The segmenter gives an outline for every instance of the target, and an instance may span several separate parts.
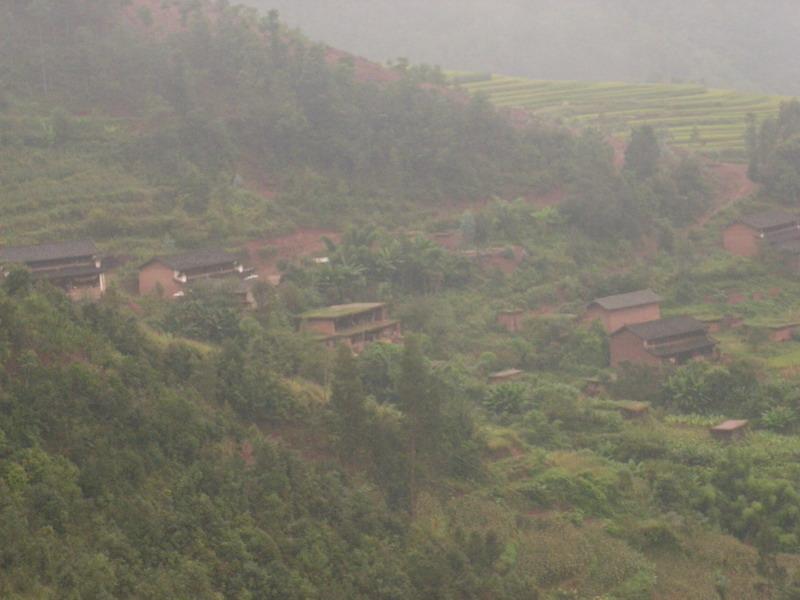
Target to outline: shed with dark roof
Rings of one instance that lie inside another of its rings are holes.
[[[0,272],[7,274],[9,265],[17,264],[26,267],[31,273],[34,279],[45,280],[62,289],[73,299],[99,299],[106,289],[105,272],[98,250],[92,241],[82,240],[80,241],[54,242],[36,245],[0,248]]]
[[[41,265],[53,263],[76,262],[94,262],[98,255],[98,251],[93,241],[84,240],[75,241],[48,243],[37,245],[10,247],[0,249],[0,264],[22,264],[34,269]]]
[[[159,293],[167,297],[173,297],[182,295],[186,285],[197,279],[220,278],[231,276],[244,276],[245,270],[237,256],[233,254],[220,249],[202,249],[170,256],[155,257],[142,266],[139,273],[139,290],[141,294]]]
[[[661,318],[660,304],[663,299],[650,289],[645,289],[596,299],[587,305],[584,321],[600,321],[608,333],[613,333],[628,325],[657,320]]]
[[[708,336],[706,325],[692,317],[678,316],[654,321],[626,326],[612,335],[610,341],[611,365],[616,367],[625,362],[658,366],[666,363],[679,364],[698,357],[709,357],[714,355],[717,342]]]
[[[761,252],[763,244],[779,244],[796,239],[800,239],[800,218],[796,215],[782,210],[769,210],[743,216],[726,228],[723,234],[723,244],[726,250],[735,255],[750,258],[757,256]]]

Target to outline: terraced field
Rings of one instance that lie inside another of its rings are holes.
[[[538,81],[497,75],[483,77],[454,72],[451,77],[470,93],[485,93],[497,106],[523,108],[537,116],[557,119],[571,127],[596,126],[611,134],[626,134],[633,125],[650,124],[658,128],[671,144],[728,159],[741,159],[744,152],[744,135],[748,114],[753,114],[760,119],[776,114],[780,104],[785,98],[709,88],[695,84],[664,84],[592,83],[569,81]]]

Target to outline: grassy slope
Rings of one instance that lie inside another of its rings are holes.
[[[631,127],[643,124],[653,125],[665,132],[672,145],[727,157],[740,157],[744,150],[744,135],[748,113],[762,118],[776,114],[782,98],[717,89],[691,84],[661,84],[595,83],[568,81],[539,81],[495,75],[490,80],[464,83],[463,87],[472,93],[485,93],[497,106],[525,108],[536,116],[561,119],[570,126],[597,126],[613,134],[627,133]]]

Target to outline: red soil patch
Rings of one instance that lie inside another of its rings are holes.
[[[750,196],[758,191],[759,186],[750,180],[747,174],[748,166],[743,164],[723,163],[710,163],[706,165],[717,186],[714,202],[714,207],[711,211],[704,215],[694,224],[694,228],[702,228],[718,214],[737,202]]]
[[[484,269],[497,269],[507,275],[513,274],[519,267],[526,257],[526,252],[522,247],[516,246],[511,247],[514,256],[507,256],[505,248],[495,248],[484,250],[471,250],[463,252],[463,255],[475,261]]]
[[[612,137],[608,141],[614,151],[614,157],[613,162],[616,169],[620,170],[624,167],[625,161],[625,154],[627,147],[627,142],[624,138]]]
[[[450,251],[454,251],[461,247],[463,243],[463,236],[461,232],[456,230],[445,232],[438,232],[431,235],[431,239],[433,242]]]
[[[123,9],[125,16],[131,25],[146,31],[151,31],[160,35],[178,32],[186,30],[186,24],[177,5],[161,0],[135,0]],[[152,24],[148,25],[141,19],[140,12],[148,11],[152,19]]]
[[[567,193],[563,187],[557,187],[549,192],[542,194],[525,196],[525,200],[529,203],[539,208],[545,208],[560,205],[565,200]]]
[[[240,456],[244,462],[247,467],[251,467],[255,466],[256,462],[254,455],[254,448],[251,442],[246,441],[241,445]]]
[[[741,304],[747,301],[747,298],[745,294],[737,293],[730,293],[727,298],[728,304],[732,305],[736,305]]]
[[[238,168],[239,175],[242,178],[244,187],[268,200],[273,200],[277,194],[277,185],[270,175],[253,163],[248,161],[243,161]]]
[[[325,53],[326,61],[330,64],[334,65],[344,61],[351,61],[354,66],[356,80],[362,82],[385,83],[390,83],[398,81],[402,79],[402,75],[377,63],[375,63],[361,57],[355,56],[340,50],[328,47]]]
[[[246,247],[250,261],[255,268],[261,278],[268,281],[280,274],[278,263],[283,260],[289,261],[299,258],[324,254],[327,248],[323,240],[324,236],[335,242],[340,240],[340,234],[332,230],[318,229],[301,229],[291,234],[274,238],[247,242]],[[267,248],[273,249],[268,257],[262,257],[262,251]]]
[[[556,305],[543,305],[538,308],[534,310],[529,312],[529,316],[536,317],[551,315],[556,313],[558,306]]]

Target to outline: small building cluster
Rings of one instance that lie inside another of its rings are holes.
[[[695,358],[715,356],[716,342],[709,337],[707,325],[691,317],[683,316],[661,318],[660,304],[662,299],[651,290],[642,290],[596,299],[588,305],[584,318],[585,322],[599,321],[609,335],[610,363],[615,368],[626,362],[654,366],[684,363]]]
[[[192,286],[202,281],[223,280],[231,282],[230,292],[243,308],[254,308],[256,303],[252,285],[259,279],[254,269],[245,267],[236,255],[219,249],[203,249],[174,255],[154,257],[139,268],[138,289],[140,295],[155,295],[168,299],[184,298]],[[27,269],[34,279],[46,280],[61,288],[74,300],[99,300],[106,290],[106,268],[94,243],[89,240],[4,248],[0,250],[0,274],[6,276],[17,266]],[[298,319],[298,330],[314,335],[329,348],[343,342],[358,352],[371,342],[379,340],[396,341],[401,338],[400,321],[389,319],[386,305],[382,303],[363,303],[333,306],[305,313]]]

